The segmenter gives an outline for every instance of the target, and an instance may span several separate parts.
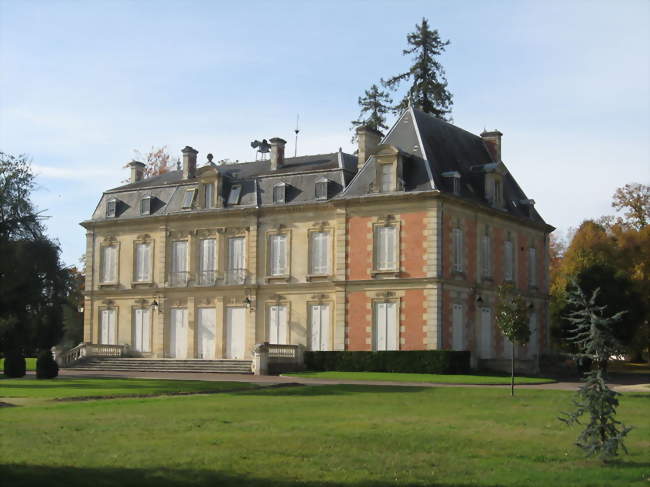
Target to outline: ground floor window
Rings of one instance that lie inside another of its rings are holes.
[[[272,344],[288,344],[287,307],[284,305],[273,305],[269,307],[269,342]]]
[[[330,308],[328,304],[314,304],[310,306],[310,349],[314,351],[326,351],[330,350]]]
[[[142,352],[151,352],[151,321],[150,310],[146,308],[141,309],[134,309],[133,324],[132,328],[133,334],[132,346],[135,351]]]
[[[395,350],[399,350],[399,339],[397,313],[397,304],[394,302],[376,302],[374,308],[373,345],[373,350],[378,351]]]
[[[117,344],[116,309],[104,309],[100,311],[100,344],[106,344],[113,345]]]

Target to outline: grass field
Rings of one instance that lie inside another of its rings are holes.
[[[36,358],[32,358],[30,357],[25,359],[26,361],[26,370],[29,371],[35,371],[36,369]],[[0,377],[2,374],[3,369],[4,371],[4,358],[0,358]]]
[[[0,380],[0,396],[7,396],[7,386],[22,381],[10,394],[27,396],[25,406],[0,409],[0,477],[8,486],[107,486],[118,485],[176,487],[193,485],[266,487],[327,486],[343,485],[377,487],[397,485],[430,486],[648,486],[650,482],[650,394],[631,394],[623,396],[618,419],[635,426],[627,443],[630,454],[609,465],[585,459],[573,445],[579,429],[566,427],[555,418],[570,407],[571,392],[521,389],[513,399],[504,389],[353,386],[305,386],[249,390],[208,395],[59,402],[47,398],[78,393],[86,379],[73,382],[54,393],[50,385],[64,381],[17,380]],[[139,382],[110,380],[87,379],[93,390],[112,394],[145,386]],[[149,386],[150,391],[162,386],[183,391],[190,384],[172,381],[152,381],[168,383]]]
[[[365,372],[339,372],[335,371],[315,372],[308,372],[291,373],[282,375],[310,378],[323,379],[354,380],[377,381],[410,382],[420,382],[454,384],[482,384],[486,385],[493,384],[510,384],[511,380],[510,376],[490,375],[453,375],[431,374],[407,373]],[[515,377],[515,384],[534,384],[553,383],[553,379],[530,377]]]

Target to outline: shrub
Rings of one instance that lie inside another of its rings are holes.
[[[470,352],[466,351],[429,350],[425,351],[391,351],[367,352],[333,351],[329,352],[315,351],[308,351],[304,353],[306,369],[314,371],[352,371],[419,373],[450,374],[461,374],[469,372],[470,366]]]
[[[50,350],[40,351],[37,358],[36,367],[36,375],[38,379],[49,379],[57,377],[59,369],[58,365],[53,358],[52,354]]]
[[[5,353],[3,372],[6,377],[17,378],[25,376],[26,372],[26,362],[24,356],[19,352],[10,352],[6,354]]]

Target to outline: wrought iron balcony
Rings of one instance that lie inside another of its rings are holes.
[[[199,271],[197,274],[197,279],[196,281],[198,286],[216,286],[219,276],[216,270],[210,270],[208,271]]]
[[[246,269],[229,269],[225,272],[224,281],[224,285],[239,285],[246,284],[247,277],[247,273]]]
[[[190,272],[186,271],[172,271],[170,274],[170,287],[188,287],[190,280]]]

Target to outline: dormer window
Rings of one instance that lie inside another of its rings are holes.
[[[495,206],[501,206],[502,202],[502,187],[501,180],[499,179],[495,179],[494,184],[494,194],[493,192],[494,202]]]
[[[240,184],[236,184],[231,187],[230,192],[228,196],[227,203],[229,205],[238,205],[240,200],[241,190],[241,186]]]
[[[285,183],[280,183],[273,186],[273,203],[276,204],[281,203],[285,203],[286,191],[286,187]]]
[[[317,180],[315,184],[315,196],[316,200],[326,200],[328,197],[328,185],[329,181],[325,178],[320,178],[322,179]]]
[[[110,218],[114,218],[116,216],[117,200],[114,198],[107,200],[106,213],[106,217]]]
[[[145,196],[141,199],[140,206],[140,214],[143,215],[149,215],[151,212],[151,196]]]
[[[442,173],[442,176],[447,178],[450,180],[453,194],[460,195],[461,187],[461,176],[459,172],[455,171],[448,172]]]
[[[380,165],[380,192],[390,192],[394,190],[394,175],[393,164],[385,163]]]
[[[214,185],[211,181],[210,183],[204,183],[204,206],[206,209],[214,207]]]
[[[196,192],[196,188],[192,188],[194,189],[189,189],[185,191],[185,193],[183,197],[182,208],[185,209],[189,209],[191,208],[195,198]]]

